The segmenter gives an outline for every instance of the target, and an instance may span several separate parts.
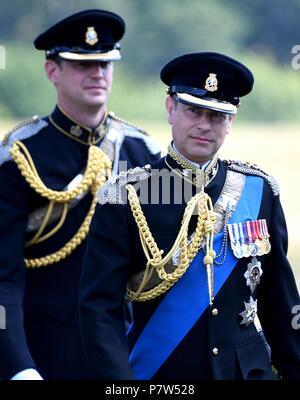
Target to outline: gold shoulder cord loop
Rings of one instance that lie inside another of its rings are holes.
[[[213,250],[213,225],[215,221],[215,217],[211,200],[209,196],[203,191],[196,194],[188,203],[185,210],[178,235],[171,249],[166,256],[162,259],[163,250],[159,249],[151,233],[140,204],[136,191],[132,185],[125,185],[128,192],[128,198],[133,215],[138,228],[141,242],[144,253],[147,259],[147,263],[141,284],[136,292],[127,289],[127,299],[130,301],[147,301],[159,296],[171,288],[183,275],[187,270],[202,244],[204,237],[206,237],[206,254],[204,262],[207,267],[210,300],[212,303],[213,297],[213,280],[212,267],[215,254]],[[180,257],[179,264],[172,273],[167,273],[164,267],[172,257],[175,251],[179,246],[180,250]],[[196,206],[198,213],[197,225],[194,236],[190,244],[188,246],[188,226]],[[155,288],[143,292],[143,289],[151,277],[154,270],[155,269],[161,281]]]
[[[25,247],[29,247],[34,244],[36,244],[42,242],[46,240],[55,234],[63,225],[66,219],[68,210],[68,203],[63,204],[63,208],[61,216],[59,221],[57,225],[50,231],[46,234],[42,236],[42,234],[44,231],[47,225],[51,215],[51,213],[54,207],[55,202],[50,200],[47,212],[41,225],[38,231],[31,240],[25,243]]]
[[[90,146],[88,156],[87,166],[82,180],[77,187],[69,191],[55,191],[46,187],[40,178],[29,153],[25,145],[19,141],[15,141],[10,150],[11,157],[16,163],[21,173],[24,177],[26,181],[33,190],[49,201],[48,209],[42,224],[35,236],[28,242],[24,245],[27,247],[45,240],[54,235],[62,227],[67,215],[67,203],[83,193],[89,190],[93,196],[93,198],[90,209],[83,222],[77,232],[70,241],[65,244],[61,249],[49,255],[43,257],[32,259],[25,259],[25,266],[28,268],[34,268],[49,265],[60,261],[72,253],[86,238],[91,220],[97,203],[96,194],[97,189],[106,181],[107,171],[111,171],[111,162],[102,150],[95,146]],[[63,210],[62,215],[57,225],[49,232],[42,237],[43,232],[47,225],[55,202],[63,204]]]
[[[30,187],[43,197],[47,198],[49,200],[54,200],[55,202],[64,203],[74,199],[79,195],[90,188],[92,186],[100,167],[108,168],[106,163],[110,162],[102,151],[102,150],[95,146],[90,146],[89,150],[87,166],[82,180],[78,186],[72,190],[68,191],[55,191],[46,187],[38,175],[31,157],[27,149],[23,143],[19,141],[15,141],[10,150],[11,157],[16,162],[21,173],[23,175]]]
[[[54,207],[55,202],[52,199],[49,203],[46,214],[45,213],[44,219],[40,227],[35,235],[29,241],[25,243],[25,247],[29,247],[32,245],[40,242],[43,241],[44,237],[42,234],[44,231],[46,227]],[[67,203],[66,203],[64,206],[64,211],[65,211],[65,205],[66,205],[67,207]],[[65,213],[61,214],[63,215],[66,213],[64,212]]]

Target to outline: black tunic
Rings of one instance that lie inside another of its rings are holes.
[[[231,380],[254,379],[272,379],[272,363],[285,379],[300,379],[300,330],[293,329],[291,322],[293,315],[291,311],[293,306],[299,304],[299,296],[291,268],[286,257],[287,247],[287,233],[285,221],[278,194],[274,193],[267,179],[264,179],[262,198],[257,219],[266,219],[269,230],[272,249],[270,253],[259,258],[261,262],[263,273],[254,297],[257,299],[259,317],[267,343],[262,338],[252,322],[248,327],[241,325],[242,318],[239,314],[245,309],[244,302],[248,302],[251,293],[244,276],[251,258],[241,258],[236,264],[233,270],[216,296],[212,307],[208,306],[206,310],[161,366],[153,378],[158,380],[179,379],[227,379]],[[90,229],[81,285],[81,318],[84,341],[93,371],[98,379],[134,379],[128,360],[129,353],[147,323],[165,295],[143,302],[133,302],[134,327],[130,332],[127,342],[122,321],[122,306],[128,277],[137,271],[145,268],[146,260],[141,246],[137,227],[128,204],[107,204],[97,206]],[[171,185],[171,197],[170,204],[162,204],[161,197],[157,204],[142,204],[142,209],[154,238],[159,248],[164,250],[164,255],[170,250],[178,234],[186,202],[177,205],[173,194],[176,180],[181,178],[176,176]],[[205,189],[214,204],[220,195],[230,165],[219,160],[218,173]],[[152,166],[152,170],[160,170],[168,168],[163,158]],[[168,154],[167,161],[171,169],[181,168]],[[147,186],[150,200],[152,188],[157,186],[149,179],[143,183]],[[268,343],[272,349],[271,363],[268,355]],[[195,216],[189,230],[195,229]],[[173,335],[169,330],[165,335]],[[192,195],[196,191],[193,185]],[[154,354],[158,349],[152,348]]]
[[[6,329],[0,329],[0,379],[8,379],[18,372],[28,368],[36,368],[44,379],[83,379],[92,377],[82,348],[79,330],[78,303],[78,289],[83,257],[86,241],[79,245],[72,254],[59,262],[51,265],[33,269],[24,269],[24,258],[32,258],[44,256],[56,251],[74,236],[90,208],[92,197],[89,193],[74,207],[69,211],[65,222],[60,230],[48,240],[24,249],[24,242],[34,234],[26,232],[29,215],[47,202],[32,190],[21,175],[15,162],[5,159],[0,168],[0,305],[4,306],[6,311]],[[87,161],[89,145],[92,141],[101,145],[103,131],[99,130],[90,130],[80,126],[81,134],[72,136],[72,127],[77,125],[71,120],[57,107],[51,115],[51,121],[46,117],[44,127],[37,133],[22,140],[30,154],[41,179],[48,188],[62,190],[80,173],[84,171]],[[123,136],[119,146],[116,150],[116,160],[128,162],[128,168],[153,162],[159,158],[150,137],[126,123],[108,117],[106,124],[110,123],[112,119]],[[22,129],[23,138],[27,131],[34,128],[34,123]],[[1,143],[1,158],[7,151],[7,145]],[[113,137],[121,139],[120,133],[113,131]],[[48,231],[56,225],[57,221],[49,226]],[[18,131],[11,136],[18,137]],[[111,132],[108,126],[106,135]]]

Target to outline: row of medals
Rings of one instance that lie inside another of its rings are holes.
[[[269,253],[271,249],[271,246],[265,220],[259,220],[257,221],[249,221],[242,224],[234,224],[228,225],[229,236],[230,238],[231,248],[235,257],[239,259],[244,257],[246,258],[252,256],[252,257],[261,256]],[[247,229],[244,229],[244,233],[243,237],[239,234],[244,224],[245,228],[245,224],[247,224],[249,229],[255,225],[256,233],[257,237],[253,240],[251,235],[247,235]]]
[[[269,253],[271,249],[271,245],[269,239],[269,235],[266,223],[266,220],[260,220],[256,221],[249,221],[242,223],[228,225],[228,229],[231,246],[231,248],[236,258],[250,257],[253,256],[251,262],[247,264],[247,269],[244,275],[247,284],[250,288],[252,294],[260,282],[260,279],[263,272],[261,267],[261,263],[257,260],[256,256],[261,256]],[[239,314],[242,318],[241,325],[249,326],[250,324],[254,322],[257,314],[257,300],[254,300],[252,296],[250,296],[249,302],[244,302],[245,310]],[[253,235],[254,234],[255,238],[253,241]]]

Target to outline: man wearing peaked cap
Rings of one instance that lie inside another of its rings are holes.
[[[239,103],[239,97],[246,95],[252,90],[254,79],[250,70],[245,66],[239,62],[225,55],[217,53],[208,52],[206,53],[197,53],[184,55],[173,60],[164,67],[161,72],[161,79],[165,84],[169,86],[169,93],[176,96],[177,101],[185,104],[189,104],[229,114],[236,114]]]
[[[85,61],[112,61],[121,59],[119,40],[122,38],[125,31],[125,22],[121,17],[111,12],[100,10],[88,10],[80,12],[65,19],[59,22],[37,37],[34,43],[35,47],[40,50],[45,50],[47,58],[58,56],[64,60]]]
[[[172,139],[166,157],[143,169],[118,176],[115,182],[107,182],[100,190],[96,210],[92,221],[81,282],[80,295],[81,319],[83,338],[94,374],[99,379],[186,380],[239,380],[300,379],[300,341],[299,316],[295,315],[300,301],[294,277],[287,258],[287,230],[279,196],[279,187],[273,178],[254,165],[237,161],[220,160],[218,152],[231,128],[241,97],[250,93],[253,85],[253,75],[247,67],[226,55],[215,53],[195,53],[181,56],[168,63],[161,71],[161,79],[168,87],[166,106],[168,121],[172,128]],[[126,342],[122,313],[123,298],[133,304],[133,323],[128,332]],[[95,245],[101,241],[101,249]]]
[[[107,104],[113,81],[113,61],[121,59],[119,42],[125,32],[125,22],[121,17],[111,12],[99,10],[86,10],[73,15],[59,22],[37,37],[34,43],[36,48],[46,52],[45,70],[48,78],[55,86],[57,93],[57,105],[51,114],[42,118],[35,117],[15,128],[0,142],[0,247],[0,304],[6,309],[6,329],[0,331],[0,379],[91,379],[93,375],[85,356],[80,334],[78,308],[78,288],[89,226],[95,208],[97,190],[110,175],[114,176],[122,169],[145,165],[159,159],[159,149],[146,132],[122,120],[107,110]]]

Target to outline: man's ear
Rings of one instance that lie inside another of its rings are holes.
[[[56,85],[58,81],[58,75],[61,69],[60,65],[53,60],[46,60],[45,64],[45,68],[46,74],[49,80],[53,82]]]
[[[169,94],[166,98],[165,104],[167,113],[168,121],[171,126],[172,124],[173,114],[175,106],[174,101],[174,100]]]
[[[227,124],[227,128],[226,132],[227,134],[230,133],[232,125],[233,122],[236,116],[231,114],[231,115],[228,116]]]

